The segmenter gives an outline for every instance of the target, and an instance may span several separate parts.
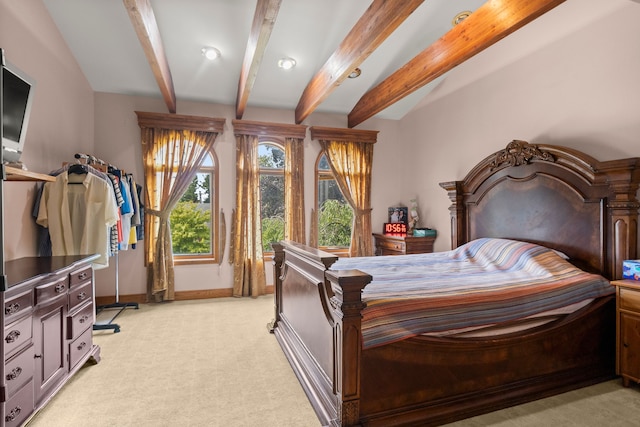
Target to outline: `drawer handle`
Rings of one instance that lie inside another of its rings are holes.
[[[5,341],[8,343],[12,343],[16,341],[19,337],[21,333],[17,330],[13,330],[6,336]]]
[[[82,350],[87,345],[86,342],[83,342],[79,344],[77,348],[78,351]]]
[[[79,319],[79,323],[81,323],[81,324],[87,321],[90,317],[89,315],[84,315]]]
[[[17,313],[20,309],[20,304],[18,303],[14,303],[5,307],[5,315],[9,315]]]
[[[5,421],[8,422],[14,421],[21,411],[21,407],[19,406],[17,406],[9,412],[5,417]]]
[[[77,295],[77,299],[81,301],[82,300],[86,298],[87,297],[87,293],[85,292],[81,292]]]
[[[64,283],[60,283],[55,286],[55,292],[58,293],[62,293],[66,291],[66,286]]]
[[[21,367],[17,367],[13,369],[6,375],[6,380],[9,381],[17,379],[20,376],[22,372],[22,368]]]
[[[87,272],[83,272],[78,274],[78,279],[82,280],[86,278],[87,276],[88,278],[88,274]]]

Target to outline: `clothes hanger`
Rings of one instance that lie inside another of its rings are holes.
[[[87,166],[83,164],[77,163],[73,163],[75,164],[71,164],[67,170],[68,174],[87,174],[88,172]]]

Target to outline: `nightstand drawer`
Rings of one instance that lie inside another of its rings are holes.
[[[404,242],[390,241],[380,241],[377,246],[381,249],[384,250],[388,250],[401,252],[405,252],[406,248],[406,244]]]
[[[640,292],[633,290],[624,288],[620,288],[619,293],[620,298],[619,302],[621,310],[622,309],[636,311],[640,312]]]

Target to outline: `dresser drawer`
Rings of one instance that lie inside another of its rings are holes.
[[[66,295],[68,288],[68,279],[65,277],[59,280],[43,285],[35,287],[35,304],[39,305],[62,295]]]
[[[25,317],[25,318],[7,326],[4,331],[4,352],[5,358],[25,343],[31,340],[32,334],[32,317],[30,316]]]
[[[88,266],[80,270],[70,273],[69,277],[70,279],[70,287],[73,288],[78,285],[80,285],[86,282],[91,280],[92,276],[92,266]]]
[[[74,310],[74,308],[87,302],[92,300],[93,292],[93,285],[91,281],[90,281],[78,286],[74,286],[69,293],[69,310],[70,312]]]
[[[83,331],[93,323],[93,319],[94,313],[92,304],[87,304],[82,308],[78,312],[67,318],[68,322],[67,329],[68,339],[73,339],[80,335]]]
[[[636,311],[640,312],[640,291],[633,290],[620,287],[619,292],[619,304],[621,309]]]
[[[70,369],[73,369],[76,365],[84,356],[88,354],[92,347],[92,330],[90,327],[69,345],[70,365]]]
[[[24,313],[29,310],[33,307],[33,293],[30,288],[28,291],[19,295],[10,298],[5,301],[4,308],[4,314],[5,324],[9,323],[20,316],[20,314]]]
[[[31,380],[26,384],[11,398],[5,403],[4,416],[5,426],[10,427],[19,426],[30,416],[34,409],[34,389],[33,380]]]
[[[11,398],[15,392],[32,379],[34,367],[34,349],[33,345],[31,345],[7,361],[5,367],[5,378],[7,398]]]

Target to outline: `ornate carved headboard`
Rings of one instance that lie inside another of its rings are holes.
[[[452,203],[450,208],[453,248],[479,237],[500,237],[517,239],[541,244],[564,252],[575,262],[610,279],[622,278],[622,260],[636,258],[637,252],[639,202],[637,196],[640,180],[640,157],[600,162],[585,154],[565,147],[548,145],[531,145],[524,141],[513,140],[506,148],[487,157],[472,169],[462,181],[445,182],[439,185],[447,191]]]

